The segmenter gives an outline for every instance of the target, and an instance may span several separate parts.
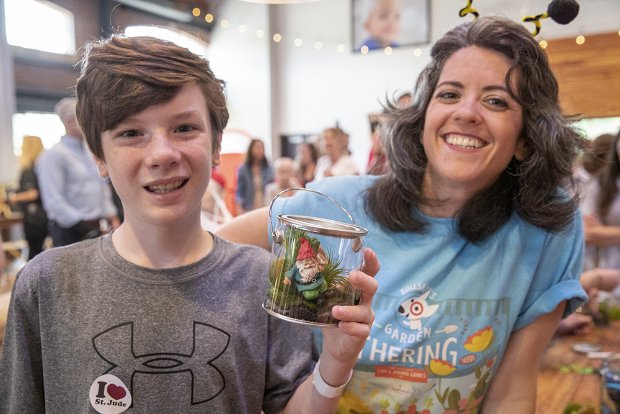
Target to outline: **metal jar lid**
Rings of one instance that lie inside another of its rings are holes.
[[[364,236],[368,233],[368,230],[354,224],[342,223],[342,222],[321,218],[299,215],[278,215],[278,220],[281,222],[302,230],[322,235],[344,238],[352,239]]]

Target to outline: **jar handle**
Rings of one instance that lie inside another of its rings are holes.
[[[268,211],[269,225],[268,223],[269,234],[271,234],[274,241],[279,244],[281,242],[283,235],[273,230],[272,221],[272,207],[275,200],[283,194],[290,191],[305,191],[319,195],[320,195],[328,199],[344,212],[351,222],[355,225],[357,224],[352,217],[344,207],[331,197],[325,194],[318,191],[306,188],[301,187],[297,188],[286,189],[281,191],[271,200],[269,206],[269,213]]]

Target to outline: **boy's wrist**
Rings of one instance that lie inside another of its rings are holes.
[[[327,398],[336,398],[342,395],[352,376],[353,372],[354,371],[350,370],[347,380],[341,385],[335,386],[328,384],[323,378],[320,372],[320,358],[316,364],[314,369],[312,382],[314,387],[319,394]]]

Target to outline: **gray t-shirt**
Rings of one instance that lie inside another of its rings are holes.
[[[0,365],[0,413],[11,413],[131,413],[242,413],[277,412],[282,409],[299,383],[310,374],[313,367],[312,330],[271,317],[261,307],[268,288],[269,254],[262,249],[230,243],[216,236],[213,251],[195,263],[172,269],[149,269],[127,262],[114,249],[110,235],[44,252],[27,264],[16,280],[9,312],[7,329]]]

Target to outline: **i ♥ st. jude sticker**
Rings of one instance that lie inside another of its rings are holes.
[[[103,414],[118,414],[124,412],[131,406],[132,398],[128,389],[120,379],[110,374],[106,374],[97,378],[93,383],[90,388],[89,396],[91,404],[96,411]]]

